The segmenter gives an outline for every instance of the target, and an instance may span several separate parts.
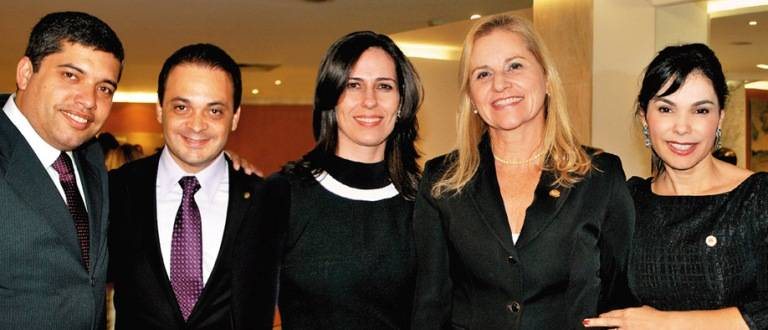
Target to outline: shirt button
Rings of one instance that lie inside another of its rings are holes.
[[[714,247],[717,243],[717,239],[714,235],[710,235],[706,237],[705,241],[706,245],[710,247]]]
[[[515,301],[510,304],[506,306],[508,311],[514,313],[516,313],[520,312],[521,309],[521,305],[517,302]]]

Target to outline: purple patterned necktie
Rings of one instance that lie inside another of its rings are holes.
[[[195,176],[185,176],[180,179],[179,183],[183,190],[182,200],[176,216],[173,229],[171,249],[171,264],[170,279],[178,303],[185,320],[187,320],[203,289],[202,268],[202,247],[201,218],[199,209],[193,196],[201,187]]]
[[[65,193],[67,206],[73,219],[81,252],[81,260],[86,270],[89,268],[89,222],[87,213],[81,195],[77,186],[76,177],[74,174],[73,165],[70,158],[65,152],[61,152],[60,156],[56,160],[52,166],[58,173],[60,182]]]

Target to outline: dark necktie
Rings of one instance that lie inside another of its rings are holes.
[[[171,282],[178,303],[185,320],[188,318],[203,289],[202,268],[202,249],[201,218],[199,209],[193,196],[201,187],[195,176],[185,176],[180,179],[179,183],[183,190],[182,200],[175,219],[172,237],[171,252]]]
[[[87,270],[89,267],[89,222],[87,213],[80,193],[77,184],[72,162],[69,156],[63,151],[52,166],[59,173],[59,179],[65,193],[67,205],[73,219],[80,247],[82,263]]]

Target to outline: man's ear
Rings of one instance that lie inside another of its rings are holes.
[[[25,56],[19,60],[17,65],[16,72],[16,85],[19,90],[26,90],[28,85],[34,72],[34,68],[32,63],[29,57]]]
[[[241,107],[238,107],[235,112],[232,121],[232,127],[231,131],[233,131],[233,132],[237,129],[239,121],[240,115],[242,111]]]
[[[156,118],[158,122],[158,123],[162,125],[162,107],[158,102],[156,105]]]

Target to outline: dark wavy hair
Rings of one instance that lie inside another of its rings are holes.
[[[105,23],[96,17],[83,12],[54,12],[46,15],[34,26],[30,34],[27,47],[24,55],[30,59],[34,72],[38,72],[41,61],[47,56],[61,51],[62,42],[68,42],[94,48],[98,50],[112,54],[120,63],[119,81],[122,72],[124,59],[124,51],[121,41],[113,30]]]
[[[364,52],[370,48],[379,48],[386,52],[394,61],[400,98],[398,110],[399,114],[393,130],[387,139],[385,157],[390,179],[402,196],[408,200],[414,200],[421,173],[417,160],[420,156],[415,145],[418,135],[418,123],[416,114],[422,102],[423,89],[418,74],[408,59],[390,38],[385,35],[369,31],[359,31],[348,34],[336,41],[328,50],[319,68],[315,92],[313,115],[313,131],[317,143],[316,148],[328,154],[335,154],[338,142],[338,126],[335,109],[349,79],[349,72]],[[288,164],[282,169],[286,172],[306,172],[316,173],[323,170],[305,156],[302,160]]]
[[[242,94],[242,86],[241,71],[234,59],[222,49],[215,45],[204,43],[187,45],[181,48],[172,54],[164,63],[158,77],[158,91],[157,89],[159,103],[162,105],[164,98],[165,89],[167,80],[172,69],[177,66],[184,64],[193,64],[202,66],[213,69],[219,69],[227,73],[233,86],[233,109],[236,114],[240,106]]]
[[[718,100],[720,112],[724,109],[729,93],[725,77],[720,63],[714,52],[706,45],[699,43],[694,43],[667,47],[660,51],[647,67],[645,71],[640,91],[636,101],[635,115],[639,118],[645,116],[650,101],[657,97],[663,97],[673,94],[682,86],[689,75],[693,73],[702,74],[710,80]],[[651,146],[652,158],[652,173],[656,177],[664,171],[663,162]],[[666,90],[660,90],[668,82],[672,82]]]

